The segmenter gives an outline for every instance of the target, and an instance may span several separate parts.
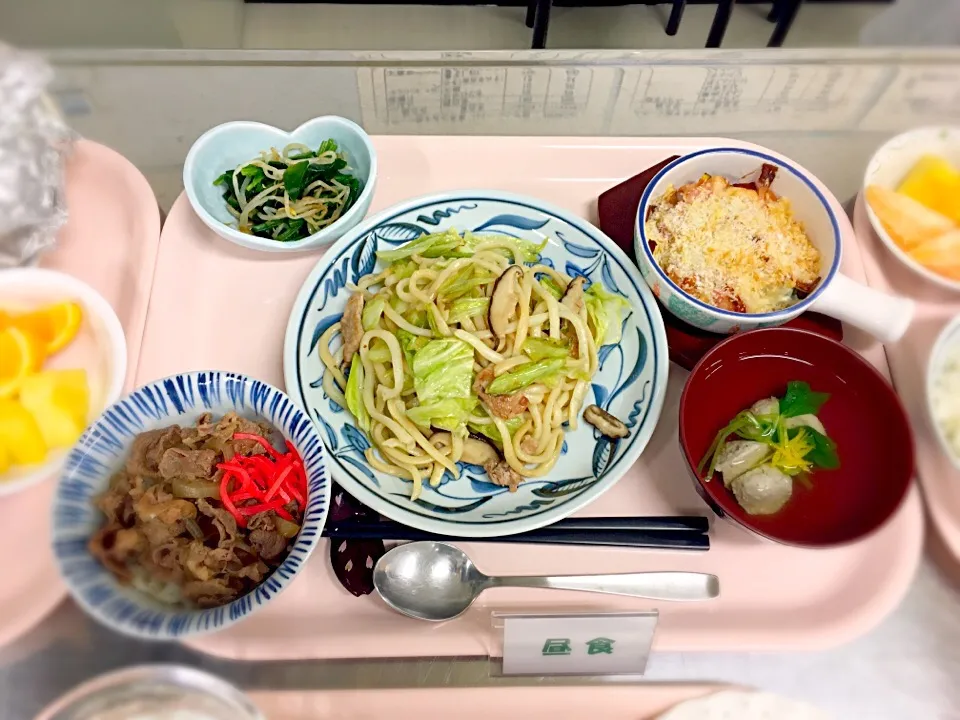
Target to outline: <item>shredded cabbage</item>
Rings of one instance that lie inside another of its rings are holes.
[[[483,435],[493,441],[496,446],[502,449],[502,438],[496,425],[491,418],[484,422],[476,422],[472,421],[467,423],[468,429],[472,432]],[[523,416],[518,416],[503,421],[511,436],[523,425],[524,421]]]
[[[412,368],[414,354],[426,345],[429,340],[422,336],[415,335],[401,328],[396,331],[396,335],[408,367]]]
[[[454,429],[460,426],[476,405],[477,400],[472,390],[474,349],[467,343],[454,337],[429,341],[414,354],[411,365],[414,386],[419,406],[407,410],[408,417],[419,425],[436,425],[445,429]]]
[[[377,256],[381,261],[389,263],[408,258],[416,254],[426,257],[437,257],[430,252],[439,248],[453,249],[460,244],[460,237],[456,230],[451,228],[442,232],[425,235],[389,251],[378,251]]]
[[[543,288],[552,295],[555,299],[560,300],[564,293],[564,289],[551,277],[547,275],[543,275],[539,280],[539,282]]]
[[[505,247],[490,248],[490,251],[503,255],[512,260],[519,256],[520,261],[531,263],[538,261],[541,253],[547,244],[546,238],[540,243],[505,235],[483,233],[475,234],[468,231],[461,237],[455,228],[450,228],[444,231],[425,235],[393,250],[377,252],[377,257],[384,262],[392,262],[410,257],[415,254],[428,258],[463,258],[472,257],[476,251],[477,247],[492,240],[502,243]]]
[[[535,361],[551,358],[567,358],[570,354],[570,347],[568,343],[558,338],[551,338],[529,337],[525,339],[521,348],[522,352]]]
[[[379,338],[373,338],[368,351],[368,357],[373,362],[386,363],[390,362],[392,357],[389,348],[383,340]]]
[[[362,399],[364,383],[364,369],[358,353],[353,355],[350,371],[345,392],[345,398],[348,409],[357,419],[359,427],[365,432],[370,430],[370,418]]]
[[[398,281],[411,276],[420,266],[414,261],[408,260],[406,261],[393,263],[388,269],[389,275],[393,278]]]
[[[495,378],[487,387],[487,392],[492,395],[509,394],[525,387],[536,381],[553,375],[563,368],[565,364],[565,360],[561,358],[552,358],[536,362],[532,362],[521,365],[515,370],[503,374]]]
[[[489,306],[489,299],[485,297],[478,298],[462,298],[457,300],[451,304],[447,321],[450,325],[458,323],[463,320],[485,314]]]
[[[540,258],[540,254],[547,244],[546,238],[539,244],[525,239],[512,237],[507,235],[485,234],[476,234],[466,231],[457,250],[457,256],[468,257],[472,256],[479,245],[495,240],[508,245],[512,250],[504,248],[491,248],[491,252],[498,252],[513,260],[519,252],[521,261],[530,263],[537,262]]]
[[[386,300],[382,294],[378,294],[364,305],[361,318],[362,326],[365,331],[369,331],[377,326],[386,306]]]
[[[423,427],[434,427],[449,431],[455,431],[465,427],[465,418],[476,409],[477,402],[476,398],[458,399],[451,398],[427,405],[419,405],[407,409],[406,414],[409,419],[416,424]]]
[[[461,297],[477,287],[486,285],[496,279],[495,275],[482,269],[471,266],[467,266],[456,273],[441,286],[438,291],[438,298],[453,300]]]
[[[598,282],[594,282],[586,291],[584,297],[588,318],[595,344],[599,346],[619,343],[621,338],[621,329],[624,313],[628,311],[630,306],[626,299],[614,293],[609,292]]]

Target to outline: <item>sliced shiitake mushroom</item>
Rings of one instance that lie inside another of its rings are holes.
[[[341,332],[343,339],[343,357],[342,361],[344,365],[349,365],[354,355],[359,348],[364,333],[362,323],[362,313],[364,305],[364,298],[362,293],[357,292],[352,295],[346,303],[341,321]]]
[[[560,303],[572,311],[575,315],[579,315],[584,305],[584,291],[585,277],[578,276],[570,281],[565,292],[560,301]]]
[[[630,432],[624,423],[614,416],[596,405],[590,405],[584,411],[583,416],[584,420],[594,426],[604,435],[612,439],[618,439],[628,437]]]
[[[490,300],[487,319],[489,328],[498,344],[497,351],[501,350],[505,342],[507,326],[519,303],[520,296],[518,284],[524,270],[518,265],[510,265],[496,280]]]
[[[459,460],[469,464],[484,466],[490,463],[496,464],[503,460],[500,451],[483,436],[472,434],[464,439],[462,453]],[[443,430],[433,432],[429,439],[431,443],[439,450],[445,450],[452,447],[453,442],[451,433]]]
[[[463,452],[461,457],[461,461],[471,464],[484,466],[488,463],[498,463],[502,458],[498,449],[487,440],[477,435],[472,434],[464,440]]]

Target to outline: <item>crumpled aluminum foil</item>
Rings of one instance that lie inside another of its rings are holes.
[[[54,244],[57,232],[67,219],[63,183],[62,163],[72,144],[72,134],[66,127],[44,91],[53,74],[51,68],[37,56],[0,44],[0,269],[34,263],[42,252]]]

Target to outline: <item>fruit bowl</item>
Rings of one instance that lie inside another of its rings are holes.
[[[69,449],[71,433],[78,436],[88,423],[119,397],[125,380],[127,365],[126,341],[120,323],[110,304],[92,288],[74,277],[58,272],[35,267],[0,271],[0,331],[3,357],[0,363],[0,441],[4,455],[0,460],[0,496],[17,492],[53,476],[60,470]],[[84,370],[86,378],[87,409],[72,421],[61,413],[44,410],[43,398],[70,393],[70,373],[50,373],[49,371]],[[73,308],[71,316],[51,318],[52,332],[62,331],[61,337],[52,339],[49,348],[38,336],[43,330],[41,318],[24,318],[23,314],[60,303],[69,303]],[[64,440],[63,446],[50,449],[47,439],[51,434]],[[32,411],[25,410],[21,393],[25,382],[30,398],[26,400]],[[17,458],[13,456],[10,446],[16,446]],[[56,427],[62,420],[70,427]],[[27,462],[13,462],[25,457]]]
[[[879,148],[868,163],[863,180],[863,199],[867,217],[875,233],[891,254],[905,266],[936,285],[960,292],[960,279],[938,272],[927,263],[920,262],[924,255],[917,255],[917,247],[910,253],[899,243],[881,220],[873,206],[876,199],[870,196],[884,190],[891,191],[896,189],[919,160],[925,156],[935,156],[957,165],[960,161],[960,127],[923,127],[895,136]],[[929,246],[929,251],[949,262],[956,252],[955,244],[946,239],[960,240],[960,228],[951,232],[949,227],[943,227],[939,235],[940,241]],[[930,227],[931,236],[938,235]]]

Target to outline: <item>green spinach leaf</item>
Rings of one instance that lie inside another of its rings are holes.
[[[264,233],[263,237],[271,237],[270,233],[275,228],[279,227],[288,221],[285,217],[273,220],[269,220],[251,227],[251,232],[255,234]]]
[[[306,176],[310,163],[306,161],[302,161],[292,165],[285,171],[283,179],[285,189],[291,201],[299,200],[302,196],[306,185]]]
[[[231,187],[228,191],[224,192],[223,197],[229,206],[239,213],[241,211],[241,207],[238,200],[235,196]]]
[[[800,381],[790,381],[787,385],[787,392],[779,402],[780,406],[780,415],[786,418],[807,414],[816,414],[822,406],[830,397],[829,393],[813,392],[808,383]]]
[[[840,467],[840,462],[837,450],[837,445],[831,438],[808,426],[801,428],[797,428],[796,431],[802,429],[814,444],[814,448],[805,455],[805,459],[821,469],[836,469]]]
[[[302,237],[301,232],[306,226],[306,221],[301,219],[293,219],[295,220],[290,220],[287,228],[274,239],[281,242],[286,242],[298,239]]]
[[[349,188],[349,194],[345,206],[345,210],[350,208],[358,198],[362,190],[361,184],[358,178],[348,174],[340,173],[334,179]]]

